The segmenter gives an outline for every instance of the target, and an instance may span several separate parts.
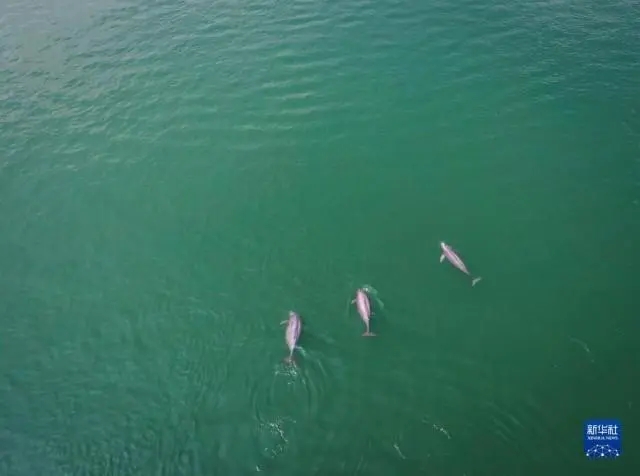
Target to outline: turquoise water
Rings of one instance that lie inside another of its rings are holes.
[[[7,0],[0,5],[0,469],[2,475],[392,475],[446,475],[635,474],[638,420],[638,282],[640,218],[640,5],[632,1],[535,2],[257,1]],[[616,462],[589,462],[582,452],[582,424],[589,418],[619,418],[623,425],[623,456]],[[291,308],[301,313],[304,325],[295,367],[287,367],[282,321]],[[363,284],[376,289],[371,339],[361,338],[364,327],[350,301]],[[440,240],[455,246],[473,274],[484,278],[476,285],[447,263],[439,264]]]

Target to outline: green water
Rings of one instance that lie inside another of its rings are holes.
[[[524,476],[590,474],[637,474],[639,412],[638,285],[640,215],[640,7],[637,1],[333,1],[5,0],[0,9],[0,475],[116,475],[393,475]],[[619,418],[623,425],[623,456],[616,461],[592,462],[583,455],[582,424],[589,418]],[[291,308],[301,313],[304,325],[295,369],[282,363],[287,353],[281,323]],[[350,301],[363,284],[375,288],[373,338],[361,338],[364,327]],[[480,283],[471,288],[469,278],[440,260],[439,241],[454,245]]]

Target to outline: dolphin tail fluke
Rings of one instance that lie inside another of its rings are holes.
[[[369,331],[365,331],[362,335],[362,336],[367,337],[371,337],[376,336],[376,334]]]
[[[478,283],[478,282],[482,280],[482,278],[481,277],[477,277],[473,279],[472,280],[472,286],[476,286],[474,285]]]
[[[284,362],[288,364],[293,365],[295,366],[296,364],[292,354],[290,354],[284,358]]]

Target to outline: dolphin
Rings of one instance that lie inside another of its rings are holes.
[[[442,250],[442,254],[440,257],[441,264],[445,258],[453,265],[464,273],[472,278],[472,287],[483,278],[479,277],[473,278],[469,272],[461,258],[457,254],[450,246],[443,242],[439,242]]]
[[[352,304],[355,303],[359,314],[366,326],[366,330],[363,334],[363,336],[375,336],[375,334],[370,331],[370,320],[371,312],[369,300],[366,291],[361,288],[356,291],[356,295],[354,300],[352,300]]]
[[[301,333],[302,325],[300,317],[296,312],[290,310],[288,320],[282,321],[281,324],[287,324],[285,332],[285,340],[289,349],[290,353],[284,360],[288,363],[295,363],[293,359],[293,353],[296,347],[299,337]]]

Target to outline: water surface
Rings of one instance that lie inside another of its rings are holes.
[[[0,349],[0,473],[10,475],[240,475],[258,472],[277,475],[564,475],[579,471],[627,474],[637,461],[634,422],[638,422],[637,277],[640,224],[639,7],[634,1],[538,2],[276,1],[8,0],[0,4]],[[607,467],[586,461],[582,451],[582,424],[588,418],[620,418],[624,427],[623,458]],[[293,308],[305,322],[296,368],[286,367],[282,321]],[[349,302],[362,284],[377,289],[371,339],[361,338],[364,327]],[[482,281],[472,289],[469,279],[438,258],[441,239],[454,246]]]

